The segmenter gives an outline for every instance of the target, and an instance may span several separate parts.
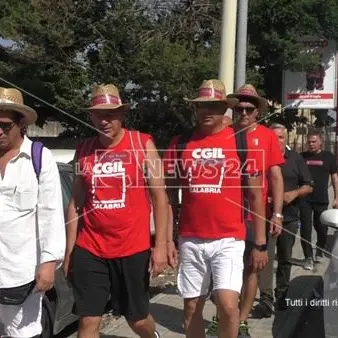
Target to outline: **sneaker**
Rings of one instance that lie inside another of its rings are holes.
[[[153,333],[155,334],[155,338],[161,338],[159,333],[156,331]]]
[[[317,263],[320,263],[323,259],[323,253],[319,250],[317,250],[314,261]]]
[[[239,329],[238,338],[251,338],[250,333],[249,335],[248,325],[247,321],[240,321]]]
[[[306,258],[303,267],[305,270],[309,270],[312,271],[314,267],[313,264],[313,260],[310,258]]]
[[[259,302],[254,308],[251,314],[252,314],[252,317],[256,319],[269,318],[272,316],[273,312],[273,302],[267,299],[263,299],[265,300],[260,300]]]
[[[218,320],[216,316],[214,316],[211,323],[208,327],[207,332],[206,330],[206,335],[210,336],[214,336],[217,337],[218,335]]]

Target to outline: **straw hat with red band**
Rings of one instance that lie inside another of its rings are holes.
[[[114,110],[118,109],[127,110],[130,106],[127,104],[123,104],[119,94],[119,90],[115,85],[111,84],[101,85],[94,88],[92,92],[91,104],[89,108],[84,108],[87,110]]]
[[[198,93],[198,97],[193,99],[184,98],[184,100],[193,103],[199,103],[218,102],[226,104],[230,108],[234,107],[238,102],[238,99],[234,98],[230,98],[226,94],[225,86],[223,82],[215,79],[209,80],[204,80],[199,88]]]
[[[37,114],[35,110],[28,106],[24,105],[23,95],[20,91],[14,88],[6,88],[0,87],[0,110],[14,111],[19,113],[22,115],[26,125],[31,125],[35,123],[37,119]]]
[[[228,97],[235,98],[236,98],[241,102],[254,102],[258,109],[261,111],[267,108],[268,104],[268,101],[264,98],[258,95],[258,94],[254,86],[250,84],[246,84],[241,87],[233,94],[229,94]]]

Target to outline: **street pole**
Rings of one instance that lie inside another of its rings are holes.
[[[238,0],[238,16],[237,20],[238,20],[237,26],[236,53],[236,58],[235,81],[235,91],[240,87],[245,84],[246,80],[246,67],[247,45],[247,33],[248,11],[248,0]]]
[[[234,89],[234,78],[236,35],[237,6],[237,0],[223,0],[222,24],[221,39],[220,65],[219,72],[219,79],[224,82],[226,89],[227,93],[232,93]]]

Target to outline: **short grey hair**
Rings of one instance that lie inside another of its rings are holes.
[[[274,130],[275,129],[282,129],[286,131],[287,128],[282,124],[278,123],[273,123],[272,125],[271,123],[270,129]]]

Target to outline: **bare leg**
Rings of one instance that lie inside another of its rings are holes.
[[[256,272],[252,271],[252,269],[251,268],[246,266],[244,272],[243,285],[241,293],[240,310],[240,320],[243,321],[247,321],[253,305],[257,291],[258,280],[258,276]]]
[[[238,305],[239,295],[237,292],[230,290],[215,290],[215,300],[218,311],[219,323],[218,338],[237,338],[238,334],[239,322],[239,312]]]
[[[184,301],[184,325],[187,338],[205,338],[205,328],[203,318],[203,310],[205,302],[205,296],[202,297],[186,299]]]
[[[80,338],[99,338],[99,331],[101,319],[101,317],[81,317],[79,321],[79,328],[77,337]]]
[[[134,322],[128,321],[128,323],[131,328],[139,337],[144,338],[155,338],[155,322],[152,316],[148,315],[145,319]]]

